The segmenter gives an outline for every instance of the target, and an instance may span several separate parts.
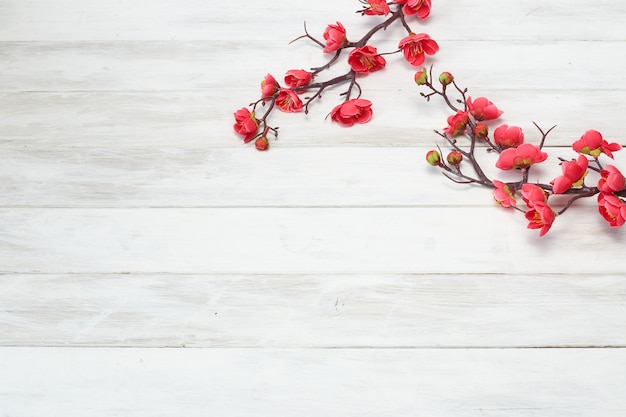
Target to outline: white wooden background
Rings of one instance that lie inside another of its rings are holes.
[[[323,118],[338,102],[340,89],[329,92],[305,114],[278,115],[281,134],[268,153],[259,153],[232,132],[232,112],[256,99],[262,76],[325,63],[325,56],[311,43],[287,44],[302,33],[303,20],[318,37],[326,25],[339,19],[355,36],[367,30],[369,20],[354,13],[360,6],[357,1],[71,0],[0,0],[0,416],[303,416],[595,416],[626,416],[626,230],[610,230],[589,201],[570,210],[543,239],[526,229],[522,215],[497,208],[488,190],[453,185],[424,163],[424,153],[439,141],[432,131],[443,127],[448,113],[440,102],[424,103],[401,56],[390,57],[388,69],[363,79],[364,97],[374,101],[375,118],[367,125],[344,129]],[[431,20],[413,28],[427,32],[441,44],[434,71],[449,70],[475,96],[486,95],[505,111],[502,121],[524,127],[528,141],[538,139],[531,122],[558,127],[548,140],[552,162],[534,173],[545,181],[557,174],[556,155],[571,157],[568,145],[590,127],[623,144],[626,70],[626,3],[616,0],[434,1]],[[403,31],[394,28],[374,39],[380,50],[394,48]],[[617,164],[626,169],[626,157],[617,154]]]

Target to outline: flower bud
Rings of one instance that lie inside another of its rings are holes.
[[[478,139],[483,139],[487,137],[488,135],[488,126],[483,123],[479,123],[475,125],[473,132],[474,136]]]
[[[447,156],[447,161],[450,165],[457,166],[462,162],[463,156],[459,151],[451,151]]]
[[[441,163],[441,157],[438,151],[434,150],[431,150],[427,152],[426,159],[429,164],[433,166],[439,166]]]
[[[444,86],[446,86],[452,83],[454,79],[453,75],[451,73],[447,72],[444,72],[440,74],[439,79],[440,83]]]
[[[414,79],[416,84],[419,85],[426,85],[428,82],[428,73],[425,67],[421,71],[417,71],[415,74]]]
[[[264,151],[268,149],[269,147],[269,143],[268,139],[264,136],[262,136],[257,139],[256,138],[255,145],[256,149],[260,151]]]

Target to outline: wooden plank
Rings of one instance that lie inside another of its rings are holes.
[[[157,2],[148,0],[91,2],[87,8],[81,0],[59,0],[53,3],[42,0],[26,0],[3,4],[0,8],[0,40],[10,41],[19,40],[37,41],[82,39],[87,40],[164,40],[233,39],[242,40],[275,38],[277,34],[286,33],[293,37],[301,31],[301,22],[306,20],[314,33],[321,33],[325,24],[341,20],[351,31],[376,18],[362,18],[353,12],[361,8],[357,1],[337,3],[331,0],[319,0],[315,2],[275,0],[260,7],[252,0],[221,3],[218,11],[213,3],[199,0],[162,0]],[[426,24],[412,22],[415,30],[430,32],[446,39],[492,40],[531,39],[624,40],[623,20],[626,10],[622,2],[611,0],[594,1],[572,0],[566,3],[556,0],[512,2],[496,7],[489,0],[476,0],[470,3],[460,3],[453,0],[434,1],[431,17]]]
[[[25,417],[44,413],[49,417],[119,416],[199,416],[214,415],[270,417],[299,415],[303,417],[338,414],[357,417],[434,415],[445,417],[526,417],[530,415],[622,417],[626,411],[623,388],[626,383],[626,350],[622,349],[426,350],[362,350],[168,349],[54,349],[2,348],[0,352],[0,396],[5,414],[14,417]]]
[[[594,207],[581,207],[578,216],[571,212],[556,221],[551,233],[540,239],[537,232],[525,230],[527,222],[520,213],[498,207],[442,207],[395,208],[308,208],[137,209],[0,209],[0,272],[33,273],[105,273],[128,272],[215,273],[468,273],[559,273],[571,270],[574,261],[578,273],[605,274],[626,272],[626,259],[622,255],[623,229],[610,229]],[[584,262],[596,248],[602,248],[602,262]]]
[[[622,313],[626,300],[626,279],[625,275],[512,275],[479,273],[443,275],[387,275],[379,274],[329,275],[284,275],[82,274],[10,274],[0,275],[0,346],[85,346],[134,347],[357,348],[368,347],[437,348],[626,346],[626,317]]]
[[[296,44],[289,46],[286,41],[263,42],[250,40],[244,42],[186,41],[118,42],[114,41],[34,42],[0,42],[0,55],[5,57],[0,63],[0,70],[4,75],[0,81],[0,92],[29,91],[132,91],[175,90],[200,91],[210,94],[212,89],[229,92],[240,86],[249,91],[245,104],[255,99],[260,81],[268,71],[279,77],[290,68],[308,68],[326,63],[328,58],[317,46]],[[469,87],[584,90],[622,90],[626,77],[623,72],[614,70],[610,63],[626,59],[626,41],[566,41],[556,40],[548,42],[526,41],[452,41],[445,42],[434,60],[436,73],[445,70],[458,74],[460,84]],[[389,56],[386,69],[363,80],[364,87],[377,85],[385,91],[388,98],[398,84],[414,92],[413,76],[415,68],[406,63],[401,55]],[[379,51],[394,51],[397,47],[397,39],[378,42]],[[241,60],[242,49],[246,51],[247,57],[254,65],[229,65]],[[336,72],[345,72],[346,64],[337,66]],[[490,51],[480,55],[480,59],[476,59],[477,51]]]
[[[53,147],[52,143],[42,149],[21,145],[25,140],[3,146],[2,153],[4,161],[0,166],[0,207],[204,207],[334,207],[409,206],[413,207],[454,206],[494,206],[491,189],[455,184],[443,177],[439,170],[428,165],[423,156],[439,142],[433,142],[430,147],[282,147],[282,142],[265,155],[248,148],[224,149],[171,145],[160,147],[112,147],[107,143],[78,149]],[[550,157],[542,166],[531,170],[532,179],[547,183],[562,172],[557,157],[572,158],[576,154],[570,149],[547,148]],[[520,173],[506,173],[495,168],[496,155],[480,151],[479,155],[490,178],[514,180]],[[615,166],[626,167],[626,153],[616,153]],[[586,179],[588,185],[594,185],[600,176],[592,171]],[[576,205],[596,205],[593,199]]]
[[[181,152],[200,152],[204,149],[229,148],[243,148],[241,137],[232,130],[234,111],[247,105],[257,93],[256,86],[246,90],[237,87],[231,94],[218,89],[201,92],[59,92],[31,93],[17,92],[0,94],[0,116],[3,122],[0,144],[2,150],[16,148],[23,152],[43,150],[59,152],[67,148],[89,154],[91,149],[104,149],[110,153],[135,153],[139,148],[147,152],[155,152],[161,149],[175,149]],[[419,89],[404,79],[398,84],[398,95],[390,95],[383,89],[369,90],[369,98],[373,101],[374,117],[368,124],[344,128],[324,118],[340,100],[332,92],[313,107],[309,115],[274,113],[270,122],[282,130],[275,148],[294,147],[298,149],[320,147],[363,147],[431,146],[441,142],[433,130],[445,127],[449,111],[439,102],[426,103],[419,95]],[[522,87],[514,90],[483,88],[476,88],[476,96],[488,96],[505,112],[500,120],[490,124],[492,129],[503,123],[521,126],[526,134],[526,141],[538,143],[540,137],[532,121],[546,129],[556,124],[558,128],[548,137],[547,146],[569,146],[588,129],[600,129],[606,138],[626,145],[619,125],[611,120],[626,111],[622,91],[599,91],[526,90]],[[573,113],[586,116],[572,118]]]

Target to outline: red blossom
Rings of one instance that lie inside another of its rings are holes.
[[[383,69],[386,65],[386,61],[382,56],[378,54],[376,48],[368,45],[352,50],[348,56],[348,63],[355,72],[360,73],[367,73]]]
[[[547,195],[545,190],[538,186],[534,184],[527,183],[522,185],[522,197],[524,201],[528,208],[533,208],[536,203],[547,203]]]
[[[526,212],[525,217],[529,222],[527,227],[530,229],[540,229],[539,237],[544,236],[550,229],[555,219],[556,215],[550,206],[544,202],[536,202],[533,207],[533,208]]]
[[[373,113],[371,107],[372,103],[368,100],[362,99],[351,99],[335,107],[330,114],[332,120],[346,126],[351,126],[358,122],[360,124],[368,122],[371,118]]]
[[[428,34],[423,33],[417,34],[411,32],[408,36],[403,38],[399,43],[398,48],[402,49],[406,60],[413,66],[419,66],[423,64],[425,60],[425,54],[429,55],[433,55],[438,52],[439,47],[436,41],[432,40]]]
[[[386,0],[368,0],[369,8],[364,11],[364,14],[369,15],[388,15],[390,11],[389,7]]]
[[[336,22],[336,24],[329,24],[326,28],[324,32],[323,36],[326,42],[326,45],[323,51],[326,53],[337,51],[339,49],[344,47],[347,43],[346,30],[340,22]]]
[[[595,158],[598,158],[601,153],[605,153],[608,157],[613,158],[613,154],[611,153],[621,149],[621,145],[617,143],[609,143],[603,139],[601,133],[595,130],[587,130],[581,137],[581,138],[573,143],[572,147],[576,152],[590,155]]]
[[[606,194],[602,193],[598,195],[599,212],[602,216],[609,224],[612,227],[618,227],[623,225],[626,221],[626,206],[624,201],[612,194]]]
[[[276,104],[281,111],[288,112],[298,112],[302,110],[303,104],[297,94],[293,90],[287,89],[281,89],[278,94],[276,98]]]
[[[479,97],[474,100],[473,101],[471,97],[467,97],[467,106],[468,110],[477,121],[493,120],[499,118],[504,112],[500,110],[490,101],[484,97]]]
[[[288,71],[287,70],[284,80],[287,86],[291,88],[294,88],[306,86],[311,82],[313,74],[310,72],[300,69],[301,70],[296,69],[292,69]]]
[[[260,151],[264,151],[268,149],[269,147],[269,143],[268,139],[264,136],[260,136],[255,142],[255,145],[256,149]]]
[[[405,15],[412,15],[417,14],[418,18],[424,19],[428,17],[430,13],[431,6],[431,0],[392,0],[398,4],[403,4],[403,11]]]
[[[541,151],[539,147],[533,144],[525,143],[515,148],[509,148],[502,151],[496,163],[496,167],[497,167],[503,170],[520,169],[527,168],[536,163],[544,162],[549,155],[545,152]]]
[[[514,196],[514,191],[506,184],[502,182],[497,180],[492,180],[495,187],[493,195],[496,202],[505,208],[514,207],[516,206],[516,200]]]
[[[615,166],[611,165],[607,165],[605,169],[600,171],[601,177],[598,183],[598,188],[602,193],[609,194],[616,192],[622,191],[626,186],[626,180],[624,176]]]
[[[567,161],[561,164],[563,175],[556,177],[551,183],[553,186],[553,194],[561,194],[573,187],[577,187],[583,184],[584,178],[587,174],[588,160],[584,155],[580,155],[577,161]]]
[[[280,86],[276,80],[271,74],[267,74],[261,82],[262,98],[267,98],[272,96],[279,90]]]
[[[233,127],[236,132],[241,135],[244,135],[244,139],[243,139],[245,143],[249,142],[256,136],[258,129],[258,122],[254,116],[254,111],[252,114],[248,108],[241,108],[234,113],[235,123]]]
[[[443,129],[444,132],[452,136],[458,135],[464,132],[467,125],[469,121],[468,113],[463,111],[459,110],[456,114],[449,116],[447,120],[448,126]]]
[[[495,129],[494,134],[494,138],[495,144],[499,146],[503,149],[510,148],[516,148],[524,142],[524,135],[521,128],[516,126],[509,126],[504,124]]]

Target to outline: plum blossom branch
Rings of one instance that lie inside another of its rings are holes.
[[[445,139],[452,149],[444,160],[440,148],[427,152],[426,159],[429,164],[440,168],[446,177],[457,183],[477,184],[493,189],[494,200],[503,207],[515,209],[525,214],[530,229],[539,229],[539,236],[546,235],[557,217],[563,215],[577,200],[598,196],[598,211],[611,227],[617,227],[626,223],[626,203],[622,197],[626,197],[626,179],[618,169],[612,165],[603,166],[599,159],[602,155],[613,159],[612,153],[622,148],[619,144],[607,142],[597,130],[588,130],[571,146],[578,155],[578,160],[560,160],[562,173],[548,183],[529,183],[530,171],[534,166],[547,160],[548,154],[542,150],[549,135],[557,125],[545,130],[533,122],[540,134],[539,145],[525,142],[524,133],[520,127],[503,124],[494,129],[492,140],[489,136],[489,123],[498,119],[503,112],[485,97],[472,98],[466,94],[467,90],[458,87],[451,73],[445,72],[439,76],[440,89],[432,84],[432,67],[429,72],[424,69],[415,73],[415,83],[428,88],[429,92],[419,94],[428,101],[435,96],[441,97],[449,109],[455,112],[447,118],[448,126],[436,133]],[[499,153],[496,167],[504,171],[519,171],[521,179],[507,182],[487,177],[482,167],[477,154],[479,149]],[[556,209],[548,200],[555,195],[569,196],[560,209]],[[596,187],[586,186],[585,180],[590,170],[600,175]],[[476,176],[464,173],[461,166],[467,160]],[[461,98],[452,98],[446,88],[452,84]],[[526,207],[521,209],[516,202],[521,195]],[[478,147],[479,142],[487,145]],[[596,164],[591,168],[590,163]],[[460,103],[460,107],[453,104]]]
[[[362,90],[358,78],[375,71],[383,70],[388,63],[383,56],[402,51],[406,61],[413,66],[423,65],[427,55],[433,55],[439,51],[439,45],[425,33],[414,33],[407,22],[407,17],[415,17],[419,20],[426,19],[431,13],[431,0],[395,0],[388,2],[381,0],[360,0],[364,8],[356,12],[366,16],[385,16],[382,21],[373,25],[368,31],[355,41],[348,40],[346,28],[338,21],[327,26],[323,33],[323,42],[310,34],[305,20],[304,25],[304,34],[294,39],[290,43],[303,39],[308,39],[321,48],[325,54],[333,54],[326,63],[309,69],[290,69],[285,75],[283,84],[270,74],[266,75],[261,83],[261,98],[247,107],[243,107],[234,113],[235,123],[233,127],[236,133],[242,136],[244,143],[254,142],[257,149],[264,150],[269,148],[268,133],[278,136],[278,127],[270,126],[269,118],[275,109],[289,113],[303,112],[307,115],[314,101],[322,98],[322,93],[332,87],[347,83],[347,89],[338,95],[344,100],[330,111],[331,120],[345,126],[369,122],[373,115],[372,102],[361,98]],[[408,36],[400,39],[397,50],[386,52],[379,52],[370,42],[376,34],[387,29],[397,21],[408,31]],[[324,72],[341,62],[343,52],[349,50],[346,61],[350,69],[342,75],[323,80],[318,80]],[[261,117],[257,112],[258,105],[267,106]],[[300,94],[310,93],[301,98]]]

